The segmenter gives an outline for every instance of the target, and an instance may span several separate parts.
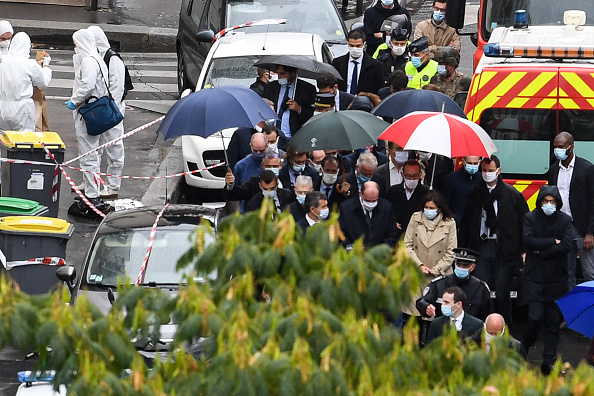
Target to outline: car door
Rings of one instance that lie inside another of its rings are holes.
[[[186,69],[187,77],[191,84],[195,86],[207,55],[213,43],[207,43],[199,42],[196,38],[197,32],[204,29],[208,29],[208,8],[210,4],[210,0],[193,0],[187,10],[188,15],[184,22],[185,26],[181,27],[181,18],[180,22],[181,48]]]

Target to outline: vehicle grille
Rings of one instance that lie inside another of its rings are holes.
[[[203,161],[206,167],[212,166],[220,163],[225,162],[225,158],[223,150],[217,150],[215,151],[205,151],[203,154]],[[224,178],[227,170],[226,166],[222,166],[208,170],[213,176],[218,177]]]

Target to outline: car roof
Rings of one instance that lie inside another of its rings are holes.
[[[321,37],[315,34],[307,33],[283,32],[272,32],[268,33],[258,33],[246,34],[242,37],[227,43],[226,41],[229,37],[219,40],[217,48],[213,55],[213,58],[235,57],[253,55],[265,55],[269,54],[280,55],[306,55],[310,56],[315,54],[314,47],[318,48],[324,41]]]

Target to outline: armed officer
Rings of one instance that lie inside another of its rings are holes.
[[[458,286],[463,290],[467,297],[463,305],[464,311],[475,317],[484,321],[488,315],[493,312],[493,307],[490,295],[490,291],[486,283],[471,275],[476,265],[476,260],[478,253],[472,250],[464,248],[454,248],[455,255],[454,266],[455,264],[454,273],[449,275],[437,277],[424,289],[423,296],[416,301],[416,307],[423,316],[428,317],[437,317],[441,316],[441,297],[446,289],[453,286]]]

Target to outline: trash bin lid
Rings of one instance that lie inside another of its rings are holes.
[[[7,216],[0,219],[0,232],[8,233],[12,232],[29,233],[62,234],[71,234],[72,231],[71,226],[72,225],[65,220],[56,218],[29,216]]]
[[[0,213],[28,214],[37,210],[41,205],[37,201],[29,200],[21,198],[9,197],[0,197]]]
[[[24,148],[43,148],[41,141],[47,145],[52,146],[51,148],[59,148],[64,149],[65,145],[57,132],[29,132],[7,131],[2,131],[0,135],[0,143],[9,148],[14,148],[18,149],[21,145]]]

